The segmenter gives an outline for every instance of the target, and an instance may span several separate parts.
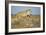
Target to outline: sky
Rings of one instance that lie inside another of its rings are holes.
[[[26,6],[27,7],[21,6],[11,6],[11,14],[15,15],[17,13],[22,11],[26,9],[30,9],[29,8],[32,10],[32,15],[40,15],[40,7],[31,7],[27,6],[29,7]]]

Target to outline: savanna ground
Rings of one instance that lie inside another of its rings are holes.
[[[24,16],[11,16],[11,27],[12,29],[19,28],[36,28],[40,27],[40,16],[39,15],[35,16],[34,15],[32,16],[29,17],[29,16],[22,17]]]

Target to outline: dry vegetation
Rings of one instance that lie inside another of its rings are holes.
[[[33,27],[36,28],[36,27],[40,27],[40,16],[32,16]]]
[[[12,29],[17,28],[31,28],[40,27],[40,16],[23,16],[25,17],[21,16],[12,16],[11,19],[11,24],[12,22],[11,27]]]

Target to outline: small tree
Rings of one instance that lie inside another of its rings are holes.
[[[32,13],[31,9],[28,9],[27,11],[27,15],[33,14]]]

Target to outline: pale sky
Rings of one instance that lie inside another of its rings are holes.
[[[21,11],[26,9],[31,8],[32,12],[32,15],[40,15],[40,7],[29,7],[25,6],[27,7],[21,6],[11,6],[11,14],[15,15],[16,13],[21,12]]]

